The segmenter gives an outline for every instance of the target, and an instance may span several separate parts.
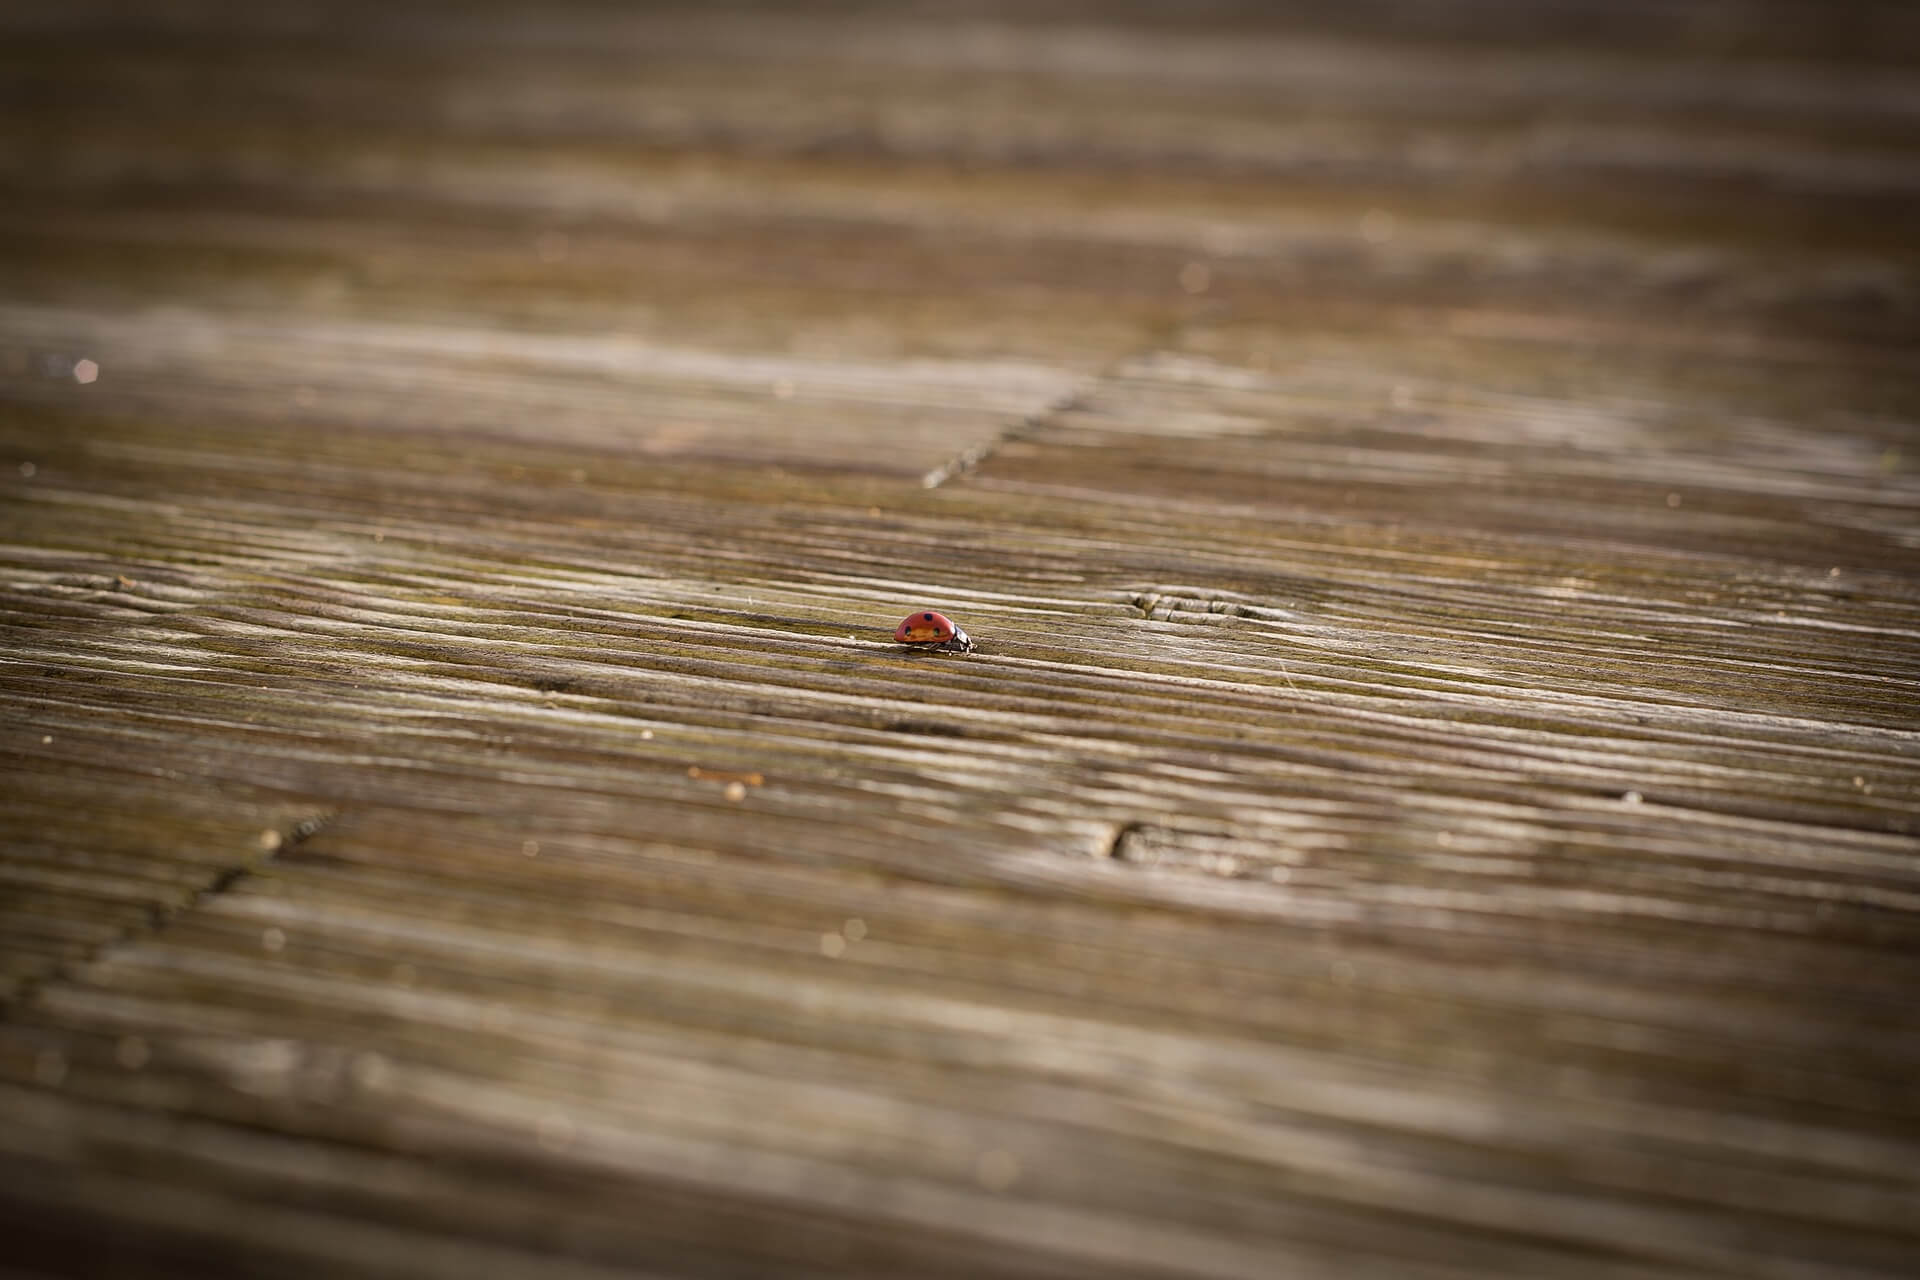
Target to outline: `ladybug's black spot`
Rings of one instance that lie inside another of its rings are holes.
[[[923,619],[928,622],[932,622],[935,616],[931,613],[927,613],[923,615]]]

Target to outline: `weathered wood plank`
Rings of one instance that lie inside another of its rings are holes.
[[[1228,1276],[1894,1276],[1919,1259],[1920,599],[1911,12],[1749,0],[1676,27],[1666,7],[1466,3],[1165,12],[1059,5],[947,15],[401,4],[5,14],[0,271],[0,1223],[20,1274]],[[887,633],[920,603],[946,607],[980,642],[968,657],[903,653]]]

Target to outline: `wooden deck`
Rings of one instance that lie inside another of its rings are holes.
[[[12,5],[0,23],[0,1275],[34,1276],[1689,1277],[1893,1277],[1920,1267],[1920,12],[1903,3],[1309,3],[1290,9],[1079,4],[738,8],[206,2],[195,6]],[[888,633],[918,606],[948,611],[979,643],[967,657],[903,652]]]

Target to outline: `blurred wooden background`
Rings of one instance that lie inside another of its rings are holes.
[[[724,6],[273,3],[124,4],[12,4],[0,30],[0,1274],[20,1276],[1810,1277],[1912,1275],[1920,1261],[1920,250],[1920,9],[1809,0]],[[901,653],[890,627],[918,606],[946,609],[980,644],[967,658]]]

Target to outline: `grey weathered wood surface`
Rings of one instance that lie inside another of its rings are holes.
[[[0,18],[0,834],[0,1268],[10,1275],[1896,1276],[1920,1263],[1920,472],[1920,86],[1910,5],[1367,3],[1276,12],[1079,5],[743,10],[401,5],[12,6]],[[965,659],[901,654],[886,632],[920,603],[949,610],[981,645]]]

